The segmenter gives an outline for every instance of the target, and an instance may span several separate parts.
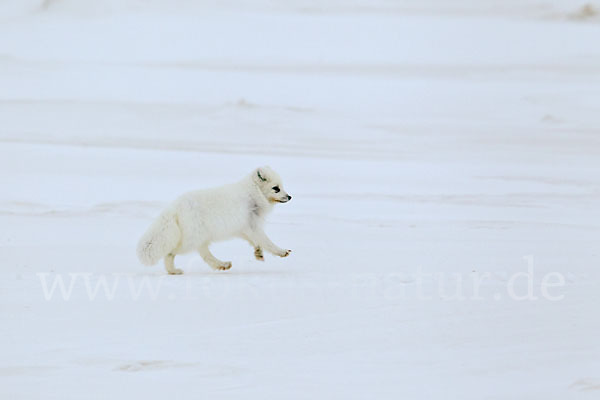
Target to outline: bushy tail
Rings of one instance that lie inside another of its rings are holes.
[[[176,215],[171,211],[165,211],[157,219],[139,241],[137,248],[137,254],[140,261],[146,265],[154,265],[161,259],[167,255],[177,247],[181,238],[181,232],[178,225]]]

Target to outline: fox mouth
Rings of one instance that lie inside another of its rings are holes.
[[[278,199],[272,198],[271,201],[274,202],[282,203],[286,203],[290,200],[286,199]]]

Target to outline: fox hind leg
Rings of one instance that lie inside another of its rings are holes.
[[[210,251],[207,243],[206,243],[199,247],[199,253],[203,259],[212,269],[217,270],[226,270],[231,269],[232,263],[228,261],[227,262],[221,261],[214,256]]]
[[[172,275],[176,275],[183,274],[183,272],[181,269],[175,268],[174,263],[175,254],[170,253],[164,258],[165,267],[168,273]]]

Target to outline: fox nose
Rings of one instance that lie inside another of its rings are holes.
[[[288,201],[292,199],[292,196],[288,195],[287,196]]]

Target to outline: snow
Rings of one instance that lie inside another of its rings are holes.
[[[595,2],[514,0],[340,1],[223,1],[141,1],[5,0],[0,6],[0,186],[0,259],[5,271],[0,278],[0,397],[9,399],[152,398],[324,398],[543,399],[596,398],[600,387],[599,305],[600,173],[600,35]],[[135,256],[135,243],[164,205],[185,191],[232,182],[265,163],[278,170],[293,201],[277,206],[265,229],[274,242],[293,251],[285,260],[267,255],[264,264],[254,260],[252,248],[239,239],[213,246],[216,257],[234,262],[229,272],[212,272],[196,254],[175,258],[183,276],[166,276],[163,266],[141,267]],[[58,286],[49,294],[57,278],[73,290],[64,299]]]

